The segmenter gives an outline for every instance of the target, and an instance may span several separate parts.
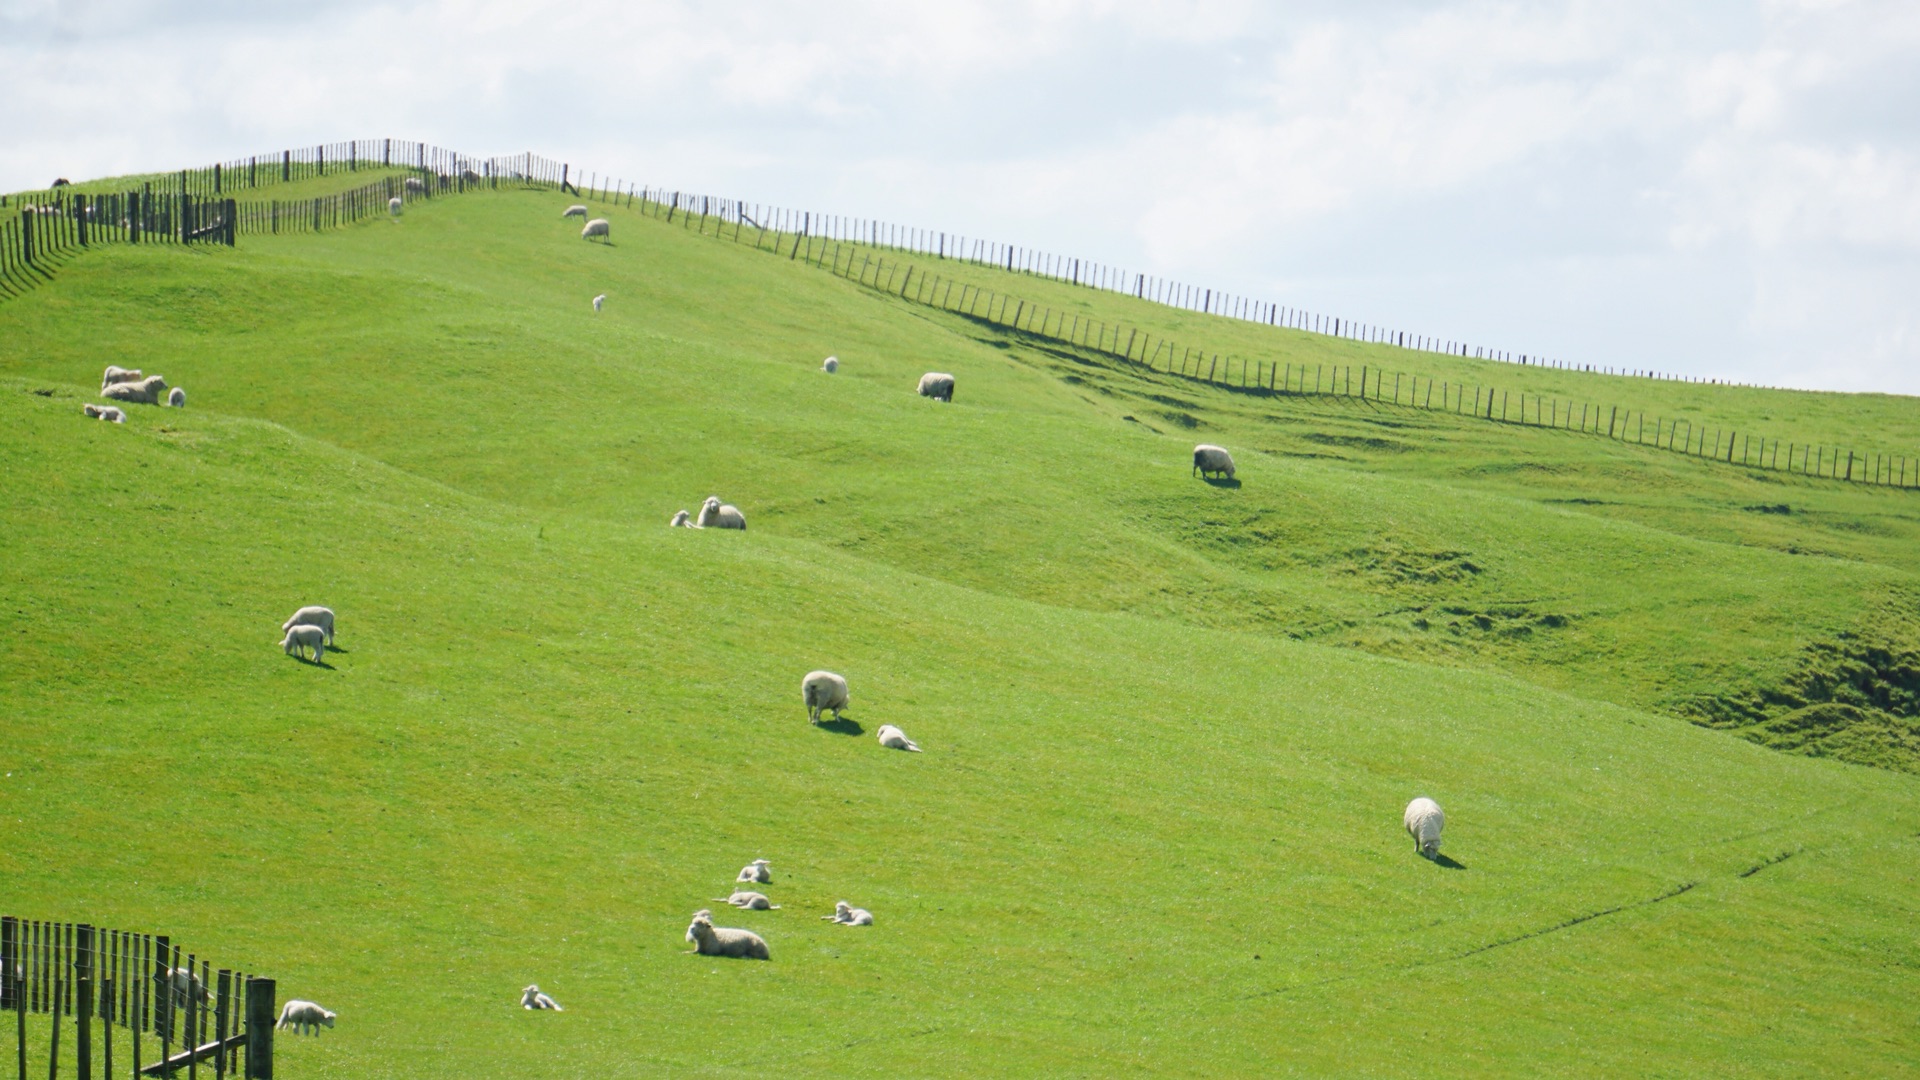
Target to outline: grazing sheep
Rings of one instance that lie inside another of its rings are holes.
[[[563,213],[563,220],[567,218],[576,217],[584,219],[588,218],[588,208],[584,205],[576,204],[567,208]]]
[[[183,388],[175,387],[169,391],[167,402],[168,406],[178,408],[184,407],[186,398]]]
[[[955,380],[951,374],[929,372],[922,376],[918,385],[918,393],[923,396],[951,403],[953,397]]]
[[[1232,479],[1235,473],[1235,465],[1228,451],[1221,447],[1209,444],[1200,444],[1195,447],[1193,454],[1193,470],[1205,477],[1218,473]]]
[[[766,941],[750,930],[713,927],[709,917],[696,914],[687,931],[695,940],[697,954],[735,958],[770,960],[770,952]]]
[[[770,862],[764,859],[756,859],[740,871],[736,878],[736,882],[753,883],[771,883]]]
[[[920,748],[897,727],[890,724],[882,724],[877,733],[877,738],[881,745],[888,748],[916,752],[921,752]]]
[[[476,184],[482,181],[481,174],[471,169],[464,169],[460,175],[461,179],[468,184]]]
[[[337,1014],[309,1001],[294,999],[286,1003],[275,1025],[276,1029],[291,1029],[297,1034],[317,1034],[320,1027],[334,1028]]]
[[[521,1002],[523,1009],[536,1010],[565,1011],[550,996],[541,991],[537,985],[530,985],[524,988]]]
[[[594,297],[592,301],[593,308],[596,312],[600,311],[606,298],[606,294],[601,294]]]
[[[142,377],[142,372],[138,369],[126,369],[110,364],[105,370],[101,384],[103,388],[117,383],[139,381]]]
[[[426,192],[427,186],[422,178],[414,177],[407,177],[404,181],[404,190],[411,192]]]
[[[282,626],[283,632],[299,625],[310,625],[322,628],[325,632],[327,645],[331,647],[334,643],[334,632],[335,616],[332,610],[322,606],[312,605],[299,608]]]
[[[693,525],[689,512],[683,509],[677,512],[670,521],[670,527],[698,527]]]
[[[583,239],[589,239],[597,237],[610,240],[610,223],[605,219],[596,218],[587,222],[581,233]]]
[[[305,650],[312,649],[312,662],[319,663],[324,656],[325,648],[325,634],[321,627],[309,625],[298,625],[288,629],[282,643],[283,651],[305,660]]]
[[[209,997],[207,988],[203,980],[189,968],[179,967],[170,967],[155,977],[171,990],[176,1007],[185,1007],[190,996],[196,1001],[203,1004],[207,1002]]]
[[[697,527],[745,530],[747,526],[742,512],[736,507],[721,502],[718,496],[710,496],[704,503],[697,519]]]
[[[169,388],[162,376],[156,375],[133,382],[122,382],[102,387],[101,396],[124,402],[157,405],[162,392]]]
[[[83,413],[87,416],[114,423],[125,423],[125,412],[116,406],[103,406],[91,404],[83,404]]]
[[[836,356],[829,356],[823,361],[822,368],[823,371],[830,374],[838,372],[839,362]]]
[[[771,904],[770,899],[762,893],[743,890],[734,890],[728,898],[712,898],[717,902],[724,902],[740,908],[755,910],[778,910],[781,906]]]
[[[1420,797],[1409,803],[1404,813],[1403,822],[1408,833],[1412,836],[1421,855],[1431,860],[1438,858],[1441,835],[1444,824],[1444,814],[1436,802],[1430,798]]]
[[[873,926],[873,918],[870,912],[864,909],[852,907],[847,901],[837,901],[835,913],[828,916],[822,916],[822,920],[849,926]]]
[[[396,196],[389,199],[388,204],[391,216],[397,217],[401,215],[404,203],[402,198]]]
[[[841,711],[847,707],[849,699],[848,683],[843,676],[823,670],[814,670],[803,677],[803,699],[808,709],[810,722],[818,724],[823,711],[832,711],[835,722],[839,720]]]

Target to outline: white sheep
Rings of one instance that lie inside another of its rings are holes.
[[[335,613],[329,608],[310,604],[299,609],[282,625],[283,632],[300,625],[310,625],[322,628],[325,632],[327,646],[333,646],[334,639]]]
[[[849,699],[848,685],[845,678],[835,673],[823,670],[814,670],[803,677],[803,700],[808,709],[810,723],[820,723],[822,711],[832,711],[835,722],[839,720],[841,711],[847,707]]]
[[[712,913],[710,909],[700,909],[693,914],[692,920],[707,919],[710,921]],[[684,936],[686,941],[697,945],[698,939],[691,925],[690,925]]]
[[[705,501],[697,519],[697,527],[745,530],[747,526],[743,514],[737,507],[722,503],[718,496],[710,496]]]
[[[741,929],[714,927],[707,915],[695,915],[686,933],[696,941],[695,954],[737,958],[770,960],[770,952],[766,941],[752,931]]]
[[[1431,860],[1438,858],[1441,835],[1444,824],[1444,814],[1436,802],[1430,798],[1420,797],[1411,801],[1406,808],[1403,819],[1404,826],[1414,840],[1421,855]]]
[[[823,371],[830,374],[838,372],[839,362],[836,356],[829,356],[823,361],[822,368]]]
[[[768,897],[759,892],[735,889],[728,898],[712,898],[716,902],[721,902],[745,909],[758,910],[778,910],[781,905],[773,905]]]
[[[1235,472],[1235,466],[1230,454],[1224,448],[1209,444],[1201,444],[1196,446],[1193,452],[1193,470],[1204,477],[1217,473],[1225,475],[1229,479],[1233,479]]]
[[[90,404],[83,404],[83,413],[87,416],[114,423],[124,423],[126,418],[123,410],[114,406],[105,406]]]
[[[589,239],[597,237],[610,240],[610,223],[605,219],[596,218],[587,222],[581,233],[583,239]]]
[[[169,967],[162,973],[156,976],[172,993],[174,1004],[178,1007],[185,1007],[190,995],[194,1001],[205,1004],[208,1000],[208,990],[203,980],[189,968],[181,967]]]
[[[563,213],[563,220],[568,218],[577,217],[584,219],[588,218],[588,208],[584,205],[578,203],[567,208]]]
[[[409,192],[426,192],[427,186],[422,178],[414,177],[407,177],[404,181],[404,189]]]
[[[389,199],[388,203],[389,211],[392,216],[397,217],[401,215],[404,203],[402,198],[396,196]]]
[[[870,912],[864,909],[852,907],[847,901],[837,901],[835,914],[820,917],[824,920],[848,926],[873,926],[873,918]]]
[[[312,662],[319,663],[324,656],[325,648],[325,634],[321,627],[310,625],[297,625],[288,629],[282,643],[283,651],[288,655],[293,655],[305,660],[308,648],[312,653]]]
[[[592,300],[592,305],[595,312],[600,312],[606,298],[606,294],[601,294],[596,296]]]
[[[670,527],[698,527],[693,524],[689,512],[683,509],[677,512],[670,521]]]
[[[746,883],[759,883],[763,884],[771,882],[770,861],[763,859],[756,859],[741,870],[737,876],[736,881]]]
[[[142,378],[142,372],[138,369],[127,369],[112,365],[108,365],[104,372],[101,384],[103,388],[117,383],[137,381]]]
[[[923,396],[951,403],[953,397],[955,380],[951,374],[932,372],[922,375],[918,385],[918,393]]]
[[[309,1001],[296,999],[287,1001],[274,1027],[278,1029],[291,1029],[297,1034],[317,1034],[320,1027],[334,1028],[337,1014]]]
[[[157,405],[162,392],[169,388],[163,377],[156,375],[133,382],[121,382],[102,387],[101,396],[124,402]]]
[[[877,733],[877,738],[881,745],[888,748],[916,752],[921,752],[920,748],[897,727],[891,724],[882,724]]]
[[[177,387],[173,387],[169,392],[167,401],[168,407],[183,408],[185,404],[186,398],[183,388]]]
[[[523,1009],[534,1010],[565,1011],[562,1007],[548,995],[540,990],[537,985],[530,985],[524,988],[521,1002]]]

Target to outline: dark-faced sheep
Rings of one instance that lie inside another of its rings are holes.
[[[707,916],[696,914],[688,929],[688,934],[694,938],[696,946],[694,952],[699,955],[770,960],[770,951],[765,940],[751,931],[743,929],[715,927]]]
[[[167,400],[168,407],[183,408],[185,404],[186,398],[183,387],[174,387],[169,392]]]
[[[847,707],[849,699],[848,684],[844,677],[828,671],[817,670],[808,673],[803,679],[803,700],[807,707],[810,721],[816,724],[820,722],[823,711],[832,711],[835,722],[839,719],[841,710]]]
[[[918,393],[922,396],[951,403],[953,399],[955,380],[951,374],[932,372],[922,375],[918,385]]]

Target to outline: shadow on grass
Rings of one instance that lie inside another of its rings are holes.
[[[1465,865],[1444,854],[1438,854],[1432,861],[1437,865],[1443,868],[1454,870],[1464,870],[1468,868]]]
[[[863,734],[865,730],[858,722],[849,718],[842,717],[829,721],[822,721],[817,725],[820,729],[839,734],[856,736]]]
[[[332,665],[327,663],[323,660],[311,660],[303,656],[293,656],[297,661],[304,665],[311,666],[330,671],[336,670]]]
[[[1212,486],[1222,488],[1237,489],[1242,486],[1241,482],[1236,479],[1226,478],[1207,478],[1203,477],[1204,482]]]
[[[327,647],[327,651],[331,653],[338,653],[346,655],[351,652],[343,647],[339,647],[330,643]]]

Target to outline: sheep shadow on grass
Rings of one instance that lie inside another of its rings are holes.
[[[322,660],[315,660],[302,656],[291,654],[287,654],[302,664],[330,671],[336,670],[334,666]],[[331,651],[342,651],[340,650],[328,650]]]
[[[1436,865],[1446,869],[1455,870],[1464,870],[1468,868],[1465,865],[1444,854],[1437,854],[1432,860]]]
[[[1219,488],[1236,489],[1242,488],[1242,483],[1236,479],[1219,477],[1203,477],[1204,482],[1211,486]]]
[[[816,724],[820,729],[831,732],[845,735],[856,736],[864,734],[865,730],[858,722],[850,718],[839,717],[832,720],[824,720]]]

